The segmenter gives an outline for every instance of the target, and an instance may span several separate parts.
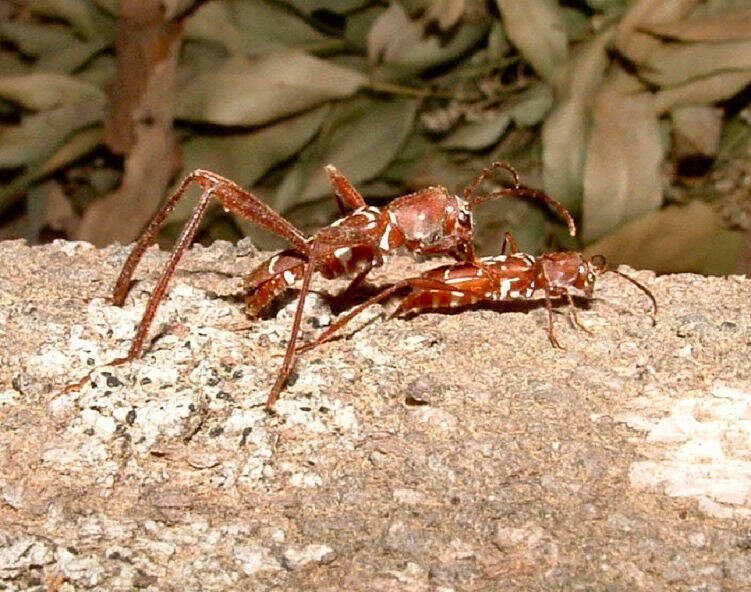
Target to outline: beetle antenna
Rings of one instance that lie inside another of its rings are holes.
[[[657,303],[653,293],[645,286],[640,282],[626,274],[619,271],[608,266],[603,255],[595,255],[590,261],[590,262],[598,273],[603,274],[601,273],[611,272],[627,280],[647,295],[651,302],[652,306],[651,318],[653,326],[656,325]]]

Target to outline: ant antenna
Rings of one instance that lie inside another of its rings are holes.
[[[652,306],[652,310],[651,317],[653,326],[656,325],[657,303],[653,294],[648,288],[638,281],[624,273],[621,272],[608,266],[605,257],[602,255],[595,255],[590,261],[596,272],[600,274],[610,272],[620,276],[634,285],[647,295],[651,302]]]
[[[464,195],[466,200],[472,202],[472,194],[477,187],[493,172],[497,169],[501,168],[509,172],[514,179],[514,187],[520,187],[521,185],[519,176],[517,170],[511,165],[505,162],[495,161],[489,166],[483,169],[479,175],[464,189]]]

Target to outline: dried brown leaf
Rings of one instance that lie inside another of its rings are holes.
[[[661,166],[664,148],[650,92],[633,93],[634,81],[628,74],[618,71],[612,74],[595,98],[592,113],[592,128],[588,142],[584,169],[583,238],[589,240],[602,235],[627,221],[659,207],[662,202]]]
[[[585,249],[586,257],[602,253],[612,265],[627,264],[636,268],[650,269],[660,273],[688,272],[720,275],[736,272],[738,255],[744,236],[742,231],[727,230],[722,217],[711,205],[699,201],[693,201],[684,206],[669,206],[659,211],[651,212],[627,224],[612,234],[604,237]]]
[[[558,103],[552,112],[548,115],[542,128],[543,150],[543,174],[545,189],[568,207],[578,206],[582,192],[582,173],[585,155],[588,129],[587,120],[592,97],[603,78],[605,70],[610,60],[605,50],[613,38],[614,30],[610,28],[603,31],[591,41],[578,48],[569,65]]]
[[[692,80],[682,85],[676,86],[658,91],[654,96],[655,110],[661,114],[681,106],[686,106],[713,103],[731,98],[751,83],[751,69],[734,72],[723,72],[702,78]]]
[[[691,80],[713,75],[719,73],[751,69],[751,39],[742,41],[730,41],[718,43],[685,43],[664,44],[654,49],[640,65],[639,74],[643,79],[660,86],[674,86]]]
[[[731,11],[723,14],[711,15],[700,18],[692,18],[664,23],[643,24],[638,27],[640,31],[657,36],[683,41],[704,42],[710,42],[751,39],[751,9]]]
[[[510,41],[543,79],[550,83],[555,84],[568,56],[567,23],[557,4],[549,0],[495,0],[502,15],[505,31]]]
[[[723,114],[722,110],[709,105],[678,108],[671,113],[673,124],[673,133],[676,139],[676,145],[680,148],[680,152],[684,154],[699,154],[710,156],[717,154],[722,128],[722,120]]]
[[[553,100],[551,89],[548,85],[543,83],[534,85],[527,90],[503,102],[492,118],[484,121],[474,122],[460,127],[441,142],[442,146],[453,149],[461,149],[478,150],[487,148],[497,142],[513,120],[519,127],[535,125],[540,122],[551,107]]]

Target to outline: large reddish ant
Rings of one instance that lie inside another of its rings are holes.
[[[578,252],[559,252],[544,254],[538,257],[519,252],[516,241],[506,233],[500,255],[481,258],[476,261],[442,266],[429,270],[420,276],[403,280],[383,290],[350,311],[312,342],[298,349],[302,352],[328,341],[353,318],[368,307],[387,298],[407,286],[412,290],[402,301],[392,316],[414,311],[468,306],[479,302],[496,301],[530,301],[541,293],[548,312],[548,336],[553,347],[564,349],[555,337],[553,324],[552,299],[564,297],[569,301],[572,324],[589,333],[577,318],[574,296],[592,299],[596,276],[608,272],[614,273],[626,279],[645,293],[651,299],[653,324],[657,309],[657,302],[650,290],[636,280],[621,272],[607,266],[603,256],[596,256],[588,261]],[[509,244],[511,255],[503,254]]]
[[[171,256],[150,298],[127,356],[113,360],[107,365],[120,365],[141,356],[150,325],[181,257],[192,241],[212,197],[218,199],[225,209],[241,216],[288,240],[294,247],[271,257],[246,276],[247,289],[246,312],[254,317],[279,294],[298,280],[302,280],[298,304],[284,360],[275,383],[268,396],[267,407],[272,410],[291,370],[305,301],[314,271],[328,278],[335,278],[348,273],[358,274],[344,293],[350,293],[374,266],[381,266],[386,255],[402,248],[416,254],[448,254],[479,269],[487,266],[474,255],[472,209],[479,203],[507,196],[522,196],[541,200],[558,211],[568,224],[570,233],[575,234],[574,220],[563,206],[543,193],[521,186],[516,170],[506,163],[496,162],[484,169],[465,189],[463,197],[451,194],[445,187],[435,186],[399,197],[382,208],[367,205],[358,191],[333,165],[325,168],[342,214],[350,207],[355,210],[308,238],[302,232],[256,197],[233,182],[209,171],[197,170],[188,175],[151,221],[127,259],[115,284],[112,301],[117,306],[123,305],[136,267],[168,216],[191,184],[196,182],[204,191],[177,240]],[[473,195],[478,186],[496,169],[504,169],[512,175],[515,185],[477,197]],[[80,387],[90,378],[91,374],[69,388]]]

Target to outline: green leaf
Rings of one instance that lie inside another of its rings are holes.
[[[695,79],[719,73],[751,69],[751,40],[714,43],[694,43],[686,44],[680,43],[664,45],[652,52],[640,66],[639,73],[643,79],[660,86],[673,86]]]
[[[88,39],[96,37],[100,31],[99,26],[95,20],[92,5],[85,0],[29,0],[26,5],[29,10],[37,14],[48,17],[64,20],[71,24],[76,31]]]
[[[628,3],[628,0],[586,0],[586,4],[591,8],[595,10],[602,11],[613,10],[623,6]]]
[[[113,17],[119,15],[119,6],[120,0],[91,0],[99,9]]]
[[[274,44],[278,47],[294,47],[311,50],[318,47],[325,47],[326,44],[337,40],[323,34],[290,12],[274,4],[259,0],[234,0],[231,4],[232,8],[231,13],[235,22],[245,37],[246,43],[251,50],[254,45]]]
[[[489,147],[497,142],[512,121],[519,127],[535,125],[541,121],[553,103],[552,91],[549,86],[543,83],[539,83],[503,102],[492,119],[470,123],[459,128],[442,141],[441,145],[447,148],[458,149],[481,150]]]
[[[736,272],[739,251],[744,239],[744,231],[727,230],[721,215],[709,204],[695,200],[684,206],[670,206],[658,211],[648,213],[589,246],[584,253],[588,257],[598,254],[603,254],[611,265],[626,264],[636,268],[651,269],[658,273],[690,272],[704,274],[723,275]]]
[[[32,164],[46,158],[75,131],[102,120],[104,113],[104,100],[93,100],[87,103],[63,106],[24,117],[20,125],[5,128],[0,133],[0,167],[14,167]]]
[[[196,136],[182,143],[183,159],[183,174],[198,168],[207,169],[222,175],[245,187],[250,187],[274,166],[293,157],[317,132],[331,107],[325,105],[309,112],[260,129],[249,133],[238,133],[216,136]],[[192,202],[181,202],[172,217],[176,220],[183,220],[188,218],[194,206]],[[187,204],[183,211],[178,211],[183,203]],[[241,228],[246,225],[241,222]]]
[[[663,157],[663,148],[658,119],[649,92],[634,92],[634,80],[621,71],[616,71],[595,97],[592,112],[593,125],[588,142],[584,169],[583,234],[585,241],[600,236],[627,221],[659,207],[662,202],[662,182],[661,169]]]
[[[191,79],[178,95],[177,117],[184,119],[227,125],[259,125],[309,108],[331,99],[349,97],[367,82],[366,77],[357,72],[340,67],[299,52],[288,52],[264,56],[254,60],[235,58],[227,59],[217,70],[202,73]]]
[[[606,51],[613,37],[614,30],[609,28],[587,43],[578,48],[568,66],[562,92],[557,105],[547,117],[542,129],[543,151],[543,175],[545,190],[570,209],[579,210],[582,193],[582,175],[586,150],[589,108],[594,94],[601,83],[606,69],[610,61]]]
[[[80,132],[71,137],[55,152],[48,157],[32,165],[24,172],[0,190],[0,213],[4,212],[7,208],[15,203],[22,196],[24,191],[33,183],[55,171],[66,166],[93,151],[102,141],[102,128],[92,128]]]
[[[369,33],[372,27],[379,18],[387,9],[382,6],[374,6],[349,16],[346,21],[344,36],[353,47],[363,52],[367,51]]]
[[[0,97],[18,104],[29,110],[48,110],[62,105],[104,100],[104,94],[98,87],[70,76],[51,73],[35,73],[23,75],[0,77]]]
[[[3,51],[5,52],[0,52],[0,71],[5,75],[21,75],[29,72],[29,66],[26,60],[22,59],[18,52]]]
[[[114,56],[105,55],[101,55],[87,63],[86,68],[80,71],[77,75],[78,78],[105,89],[107,83],[114,79],[116,72],[116,65]]]
[[[253,56],[289,49],[312,49],[323,48],[333,43],[337,45],[341,43],[338,39],[328,37],[322,34],[301,19],[279,6],[258,0],[211,2],[204,5],[186,21],[185,33],[186,38],[213,42],[223,46],[231,53],[240,55]]]
[[[548,82],[554,84],[567,59],[568,53],[567,23],[560,8],[551,0],[495,0],[503,19],[504,27],[508,38],[539,75]]]
[[[70,28],[60,25],[42,24],[12,21],[4,22],[0,20],[0,38],[13,44],[24,54],[31,57],[38,57],[50,53],[80,42]]]
[[[470,23],[465,22],[452,34],[447,42],[436,34],[429,34],[426,30],[427,22],[423,20],[411,20],[399,3],[394,2],[374,22],[368,35],[368,55],[371,63],[380,65],[378,69],[378,76],[382,78],[398,78],[418,73],[428,69],[455,60],[479,42],[485,35],[489,27],[489,22]]]
[[[296,204],[329,195],[331,191],[323,169],[325,165],[331,163],[338,167],[351,182],[358,183],[375,177],[393,160],[411,130],[419,102],[411,99],[381,100],[360,98],[337,106],[328,117],[321,133],[315,142],[305,150],[298,162],[284,179],[274,199],[272,206],[277,211],[282,212]]]
[[[47,72],[70,73],[77,71],[80,67],[87,63],[92,57],[106,49],[112,44],[111,40],[104,38],[99,38],[86,42],[76,41],[69,45],[50,52],[41,56],[34,65],[34,70],[38,72]]]

